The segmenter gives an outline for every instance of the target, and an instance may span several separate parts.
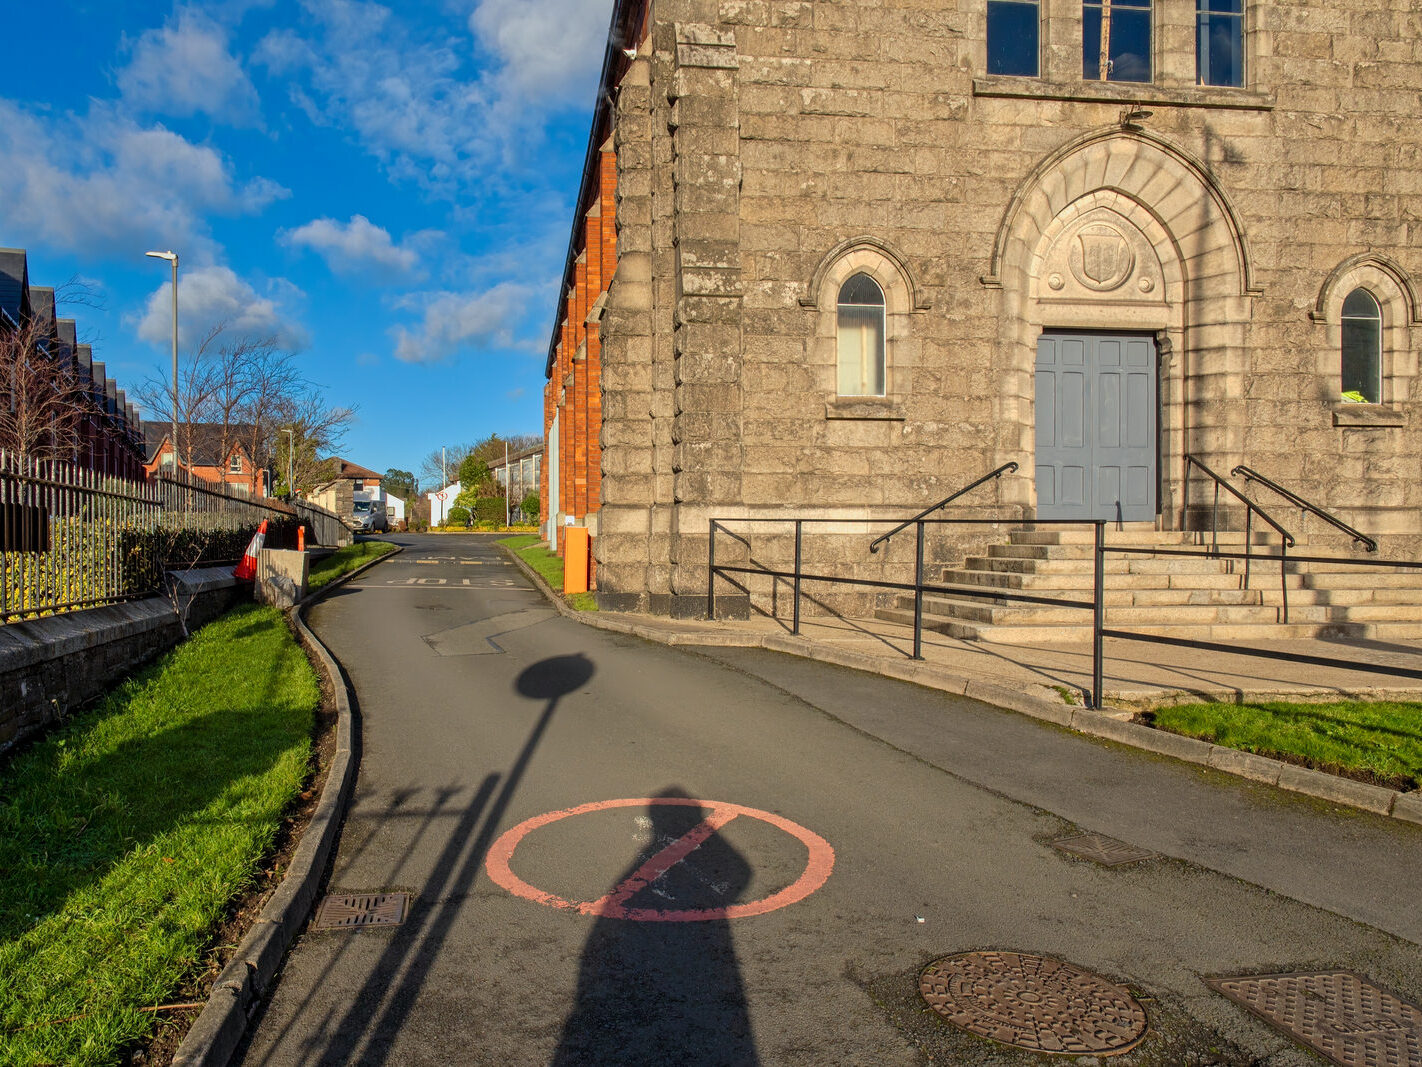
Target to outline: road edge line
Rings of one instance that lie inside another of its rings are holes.
[[[353,728],[350,695],[337,662],[303,619],[306,609],[366,570],[403,552],[404,545],[396,547],[306,596],[285,612],[301,644],[328,680],[337,714],[335,747],[315,812],[298,842],[285,875],[214,984],[207,1002],[173,1056],[172,1067],[225,1067],[246,1034],[252,1009],[271,989],[293,941],[307,920],[333,848],[358,768],[353,751]]]

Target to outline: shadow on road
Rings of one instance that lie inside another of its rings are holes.
[[[566,1021],[552,1067],[595,1067],[671,1062],[698,1067],[751,1067],[759,1063],[742,980],[727,920],[643,922],[603,916],[596,922],[581,955],[575,1007]],[[627,909],[684,910],[719,909],[737,901],[752,875],[745,858],[718,834],[713,834],[683,860],[622,900]],[[611,889],[613,893],[639,883],[649,861],[696,830],[710,813],[697,806],[650,805],[647,810],[650,840]],[[660,797],[686,798],[681,789],[664,790]]]
[[[327,1067],[352,1063],[389,1064],[395,1039],[417,1001],[443,945],[499,831],[501,821],[558,706],[560,699],[585,685],[594,674],[594,664],[581,654],[547,658],[524,669],[514,685],[520,696],[547,702],[495,795],[501,775],[489,774],[449,835],[428,880],[412,906],[410,916],[388,944],[338,1024],[325,1023],[309,1040],[307,1047]]]

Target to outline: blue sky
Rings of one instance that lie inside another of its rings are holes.
[[[180,253],[180,350],[216,321],[255,335],[276,335],[332,403],[359,409],[341,454],[368,467],[415,469],[439,445],[541,430],[543,369],[612,0],[414,0],[386,5],[348,0],[209,0],[200,4],[59,0],[7,6],[0,70],[0,246],[28,248],[32,285],[56,285],[75,275],[102,289],[105,308],[64,308],[129,395],[146,377],[166,377],[169,360],[168,264],[142,255],[151,248]]]

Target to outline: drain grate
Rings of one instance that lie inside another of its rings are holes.
[[[930,964],[920,975],[920,992],[927,1003],[954,1025],[974,1034],[1017,1047],[1050,1054],[1108,1056],[1126,1052],[1141,1041],[1149,1025],[1145,1011],[1129,992],[1102,977],[1049,957],[1007,952],[984,951],[945,957]]]
[[[1422,1067],[1422,1009],[1398,998],[1349,971],[1206,978],[1207,985],[1296,1040],[1341,1067]]]
[[[313,925],[314,929],[345,929],[372,926],[389,926],[402,924],[408,909],[409,893],[332,894],[323,901]]]
[[[1098,833],[1085,833],[1061,838],[1051,842],[1052,847],[1107,867],[1113,867],[1157,858],[1158,853],[1132,845]]]

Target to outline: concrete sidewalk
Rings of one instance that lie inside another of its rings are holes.
[[[606,612],[575,612],[555,596],[550,596],[560,611],[587,624],[673,646],[761,648],[861,670],[974,699],[1097,736],[1332,802],[1422,825],[1422,792],[1388,789],[1154,729],[1131,721],[1142,709],[1201,699],[1232,701],[1279,699],[1303,701],[1341,698],[1422,700],[1422,642],[1379,642],[1327,639],[1276,641],[1233,652],[1222,645],[1198,648],[1116,638],[1105,639],[1102,709],[1086,708],[1093,666],[1090,644],[1024,646],[971,642],[924,630],[921,661],[912,659],[913,628],[885,621],[821,616],[802,618],[798,636],[787,620],[758,615],[735,621],[676,620],[665,617]],[[547,589],[530,569],[524,572]]]
[[[1188,700],[1326,699],[1349,696],[1383,699],[1422,700],[1422,642],[1381,642],[1318,639],[1268,642],[1237,651],[1188,647],[1117,638],[1104,639],[1104,707],[1133,711]],[[789,621],[761,615],[738,621],[684,621],[655,616],[602,612],[578,615],[591,625],[628,632],[670,644],[768,647],[787,651],[807,649],[844,652],[897,676],[917,674],[935,688],[955,689],[953,677],[965,685],[988,683],[1032,699],[1060,705],[1080,705],[1091,685],[1092,651],[1090,644],[1012,645],[966,641],[925,629],[922,639],[923,660],[913,661],[913,628],[885,621],[822,616],[802,618],[799,636],[792,634]],[[1280,659],[1280,654],[1333,661],[1328,664]]]

